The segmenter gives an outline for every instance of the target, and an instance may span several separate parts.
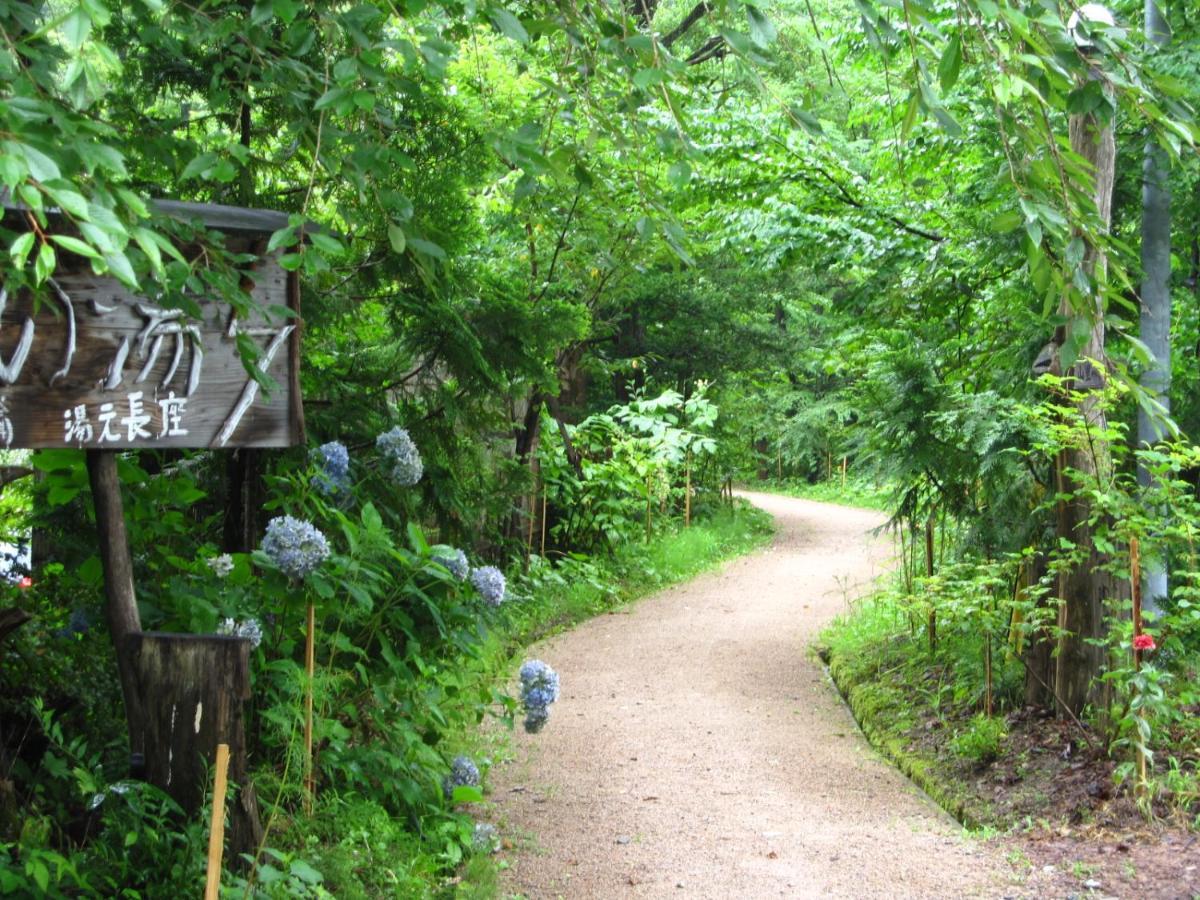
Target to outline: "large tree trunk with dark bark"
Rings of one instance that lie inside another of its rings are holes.
[[[1094,643],[1105,635],[1105,603],[1119,588],[1103,568],[1109,560],[1096,549],[1091,521],[1092,510],[1083,491],[1109,478],[1111,463],[1103,434],[1107,425],[1100,394],[1105,382],[1105,337],[1102,302],[1098,292],[1085,309],[1073,308],[1065,297],[1058,314],[1069,324],[1055,338],[1060,347],[1066,334],[1076,333],[1081,324],[1088,328],[1088,337],[1067,373],[1069,387],[1083,393],[1077,404],[1077,416],[1093,438],[1061,450],[1056,461],[1057,492],[1071,500],[1060,500],[1057,507],[1057,537],[1076,546],[1080,557],[1057,578],[1056,592],[1060,603],[1057,623],[1059,632],[1054,660],[1052,692],[1060,713],[1080,714],[1088,703],[1099,703],[1103,700],[1098,678],[1104,668],[1105,650]],[[1070,117],[1071,149],[1093,166],[1094,198],[1100,221],[1106,229],[1111,221],[1111,200],[1115,158],[1115,146],[1112,125],[1093,114]],[[1106,262],[1100,248],[1087,246],[1083,265],[1094,281],[1102,278]],[[1041,686],[1031,685],[1027,694],[1036,694]],[[1030,653],[1038,654],[1036,644]]]

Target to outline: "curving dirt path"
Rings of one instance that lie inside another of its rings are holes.
[[[558,669],[563,691],[542,734],[517,733],[514,762],[491,770],[493,817],[516,852],[506,850],[505,894],[536,898],[970,897],[1015,894],[1000,849],[963,840],[958,825],[870,749],[806,644],[885,568],[891,548],[866,534],[882,520],[874,513],[777,496],[748,494],[751,501],[775,515],[780,531],[770,547],[543,643],[529,651]]]

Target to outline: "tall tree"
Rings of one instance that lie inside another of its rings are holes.
[[[1166,437],[1166,419],[1170,411],[1171,353],[1170,329],[1171,319],[1171,202],[1167,151],[1151,136],[1147,136],[1143,168],[1141,250],[1143,273],[1140,313],[1140,336],[1154,358],[1139,380],[1149,399],[1161,406],[1161,413],[1152,412],[1144,402],[1138,412],[1138,445],[1152,445]],[[1150,557],[1144,565],[1142,591],[1146,608],[1154,608],[1158,599],[1168,594],[1168,575],[1165,561]],[[1150,48],[1161,49],[1169,42],[1170,32],[1159,4],[1154,0],[1145,0],[1145,38]],[[1138,479],[1145,488],[1151,484],[1152,477],[1144,465],[1139,465]]]

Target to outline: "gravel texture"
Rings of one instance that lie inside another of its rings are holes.
[[[748,494],[750,500],[775,515],[780,532],[771,547],[540,644],[530,651],[558,670],[563,690],[549,725],[537,736],[515,732],[515,761],[492,770],[493,818],[506,841],[503,893],[531,898],[1020,897],[1001,847],[963,839],[958,825],[870,749],[807,645],[828,621],[868,588],[890,558],[890,542],[867,534],[883,520],[878,514],[790,498]]]

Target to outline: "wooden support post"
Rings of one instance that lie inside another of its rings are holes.
[[[844,492],[846,487],[847,475],[847,457],[844,455],[841,463],[841,487]]]
[[[227,777],[230,755],[229,744],[222,743],[217,746],[215,768],[215,780],[212,800],[205,894],[205,900],[218,900],[224,840],[225,803],[227,788]]]
[[[304,744],[304,807],[307,814],[312,815],[315,796],[315,778],[313,754],[313,701],[315,670],[315,609],[313,601],[307,603],[306,624],[305,664],[306,676]]]
[[[142,734],[143,730],[137,676],[130,658],[129,639],[142,632],[134,585],[132,561],[129,548],[115,451],[101,450],[87,450],[86,461],[93,499],[106,597],[106,617],[114,647],[130,739],[130,754],[143,754]]]

